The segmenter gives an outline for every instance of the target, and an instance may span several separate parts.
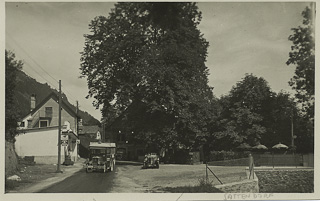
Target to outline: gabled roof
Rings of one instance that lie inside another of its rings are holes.
[[[38,111],[46,102],[50,100],[50,98],[54,98],[53,99],[58,102],[59,98],[58,94],[57,94],[54,92],[52,92],[30,112],[21,119],[23,119],[30,115],[32,115]],[[80,116],[76,114],[76,112],[71,108],[70,107],[62,98],[62,103],[61,107],[71,114],[75,117],[81,118],[80,117]]]

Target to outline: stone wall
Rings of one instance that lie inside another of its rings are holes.
[[[246,180],[239,182],[235,182],[233,183],[218,185],[214,187],[217,188],[222,191],[226,193],[259,193],[258,179],[246,179]]]
[[[258,178],[254,172],[253,171],[253,175],[250,174],[249,169],[250,168],[246,168],[247,179],[244,180],[239,182],[236,182],[225,184],[215,186],[215,188],[217,188],[222,191],[226,193],[259,193],[259,183]]]
[[[14,144],[10,142],[5,141],[5,173],[6,177],[11,175],[15,173],[18,169],[18,159],[16,153],[15,154]]]

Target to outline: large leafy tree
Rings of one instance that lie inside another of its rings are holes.
[[[18,122],[17,111],[14,102],[14,92],[16,85],[16,80],[17,72],[21,69],[23,65],[22,61],[19,61],[15,59],[15,55],[13,52],[5,50],[5,55],[5,139],[8,141],[14,141],[15,136],[18,134],[17,127],[17,120]]]
[[[299,142],[303,142],[302,146],[308,147],[311,149],[305,149],[301,151],[308,151],[313,152],[314,129],[314,125],[315,83],[315,26],[314,22],[315,16],[315,5],[316,4],[312,3],[310,8],[306,7],[302,13],[303,19],[303,24],[291,30],[295,33],[289,36],[289,40],[294,44],[291,47],[292,50],[289,54],[289,58],[286,65],[293,65],[296,67],[294,76],[289,83],[296,92],[295,96],[298,102],[302,107],[302,113],[303,121],[300,122],[300,126],[305,128],[300,132],[304,134],[297,137]]]
[[[208,85],[208,69],[205,65],[208,43],[204,38],[197,27],[201,20],[201,15],[195,3],[184,3],[117,3],[108,17],[100,16],[95,18],[89,25],[92,34],[85,35],[86,40],[81,59],[81,72],[88,80],[89,95],[97,100],[93,103],[97,107],[102,106],[102,113],[109,121],[125,111],[133,103],[138,102],[143,105],[141,122],[148,120],[148,124],[153,126],[136,127],[142,135],[141,139],[150,143],[159,142],[164,146],[178,144],[189,148],[196,144],[200,137],[205,131],[206,120],[209,116],[207,108],[212,98],[211,89]],[[142,125],[137,121],[135,125]]]
[[[233,87],[228,95],[220,98],[221,112],[215,126],[216,130],[212,130],[211,134],[213,143],[215,143],[215,149],[231,149],[244,142],[253,145],[259,144],[266,133],[266,128],[264,123],[265,119],[264,117],[270,106],[270,98],[272,97],[272,93],[268,84],[263,78],[259,78],[251,74],[248,74]]]
[[[299,121],[299,116],[297,106],[290,94],[284,91],[280,91],[279,93],[273,93],[270,99],[269,106],[264,113],[264,120],[263,124],[266,128],[267,135],[263,135],[262,141],[266,146],[271,147],[276,144],[280,142],[289,146],[291,145],[292,136],[292,131],[294,131],[294,135],[298,134],[296,130],[297,126],[297,122]],[[292,128],[292,124],[294,124],[294,128]]]
[[[309,119],[313,120],[314,116],[315,75],[315,29],[314,22],[315,10],[307,7],[302,13],[303,19],[303,25],[297,27],[292,29],[294,33],[288,37],[290,41],[292,41],[291,51],[289,54],[289,58],[287,62],[287,65],[293,64],[292,65],[296,66],[295,74],[289,83],[296,92],[296,97],[299,103],[301,103],[304,111]]]

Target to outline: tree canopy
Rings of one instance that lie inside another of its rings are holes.
[[[253,145],[259,144],[263,135],[266,133],[266,129],[263,124],[264,116],[264,111],[265,111],[272,93],[268,84],[263,78],[259,78],[251,74],[247,74],[244,78],[233,87],[228,95],[221,98],[220,103],[222,107],[222,111],[219,118],[218,125],[218,130],[212,133],[221,147],[228,147],[230,149],[244,142]],[[227,144],[223,143],[227,141]]]
[[[302,13],[303,19],[302,25],[296,28],[292,28],[293,34],[288,38],[293,44],[291,47],[291,51],[289,54],[289,58],[286,65],[295,65],[295,74],[289,83],[296,92],[295,96],[297,101],[302,107],[302,115],[303,119],[299,123],[300,133],[298,136],[298,142],[306,148],[302,149],[305,151],[313,152],[314,142],[314,126],[315,82],[315,13],[315,3],[311,3],[310,7],[306,7]]]
[[[15,55],[13,52],[5,50],[5,55],[5,139],[8,141],[14,141],[14,137],[18,134],[17,127],[17,112],[16,108],[14,104],[14,92],[16,85],[16,80],[17,72],[21,69],[23,65],[22,61],[20,61],[15,59]]]
[[[293,64],[292,65],[296,66],[295,74],[289,83],[296,92],[296,97],[299,103],[301,103],[305,112],[309,119],[313,119],[314,115],[315,75],[315,24],[314,26],[315,9],[311,9],[314,5],[311,4],[311,8],[307,7],[302,13],[303,19],[303,24],[296,28],[292,28],[293,34],[289,36],[289,40],[292,41],[291,51],[289,54],[289,58],[287,62],[287,65]]]
[[[81,74],[87,77],[89,94],[97,100],[93,103],[97,107],[102,106],[102,113],[109,121],[123,112],[134,102],[142,102],[146,108],[144,115],[150,116],[154,115],[170,121],[160,123],[162,130],[157,132],[151,128],[143,133],[152,133],[163,139],[168,139],[163,144],[171,142],[189,147],[195,144],[197,137],[203,133],[202,129],[206,123],[205,119],[209,117],[206,109],[212,98],[212,91],[208,84],[208,69],[205,65],[208,43],[204,38],[197,27],[201,20],[201,14],[198,10],[196,3],[124,3],[117,3],[108,17],[100,16],[95,18],[89,25],[92,34],[85,35],[85,45],[84,50],[81,54]],[[159,118],[153,118],[155,122]]]

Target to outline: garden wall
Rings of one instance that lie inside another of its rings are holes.
[[[218,185],[214,187],[217,188],[222,191],[226,193],[259,193],[259,188],[257,176],[256,178],[251,180],[247,179],[243,181],[226,184]]]

